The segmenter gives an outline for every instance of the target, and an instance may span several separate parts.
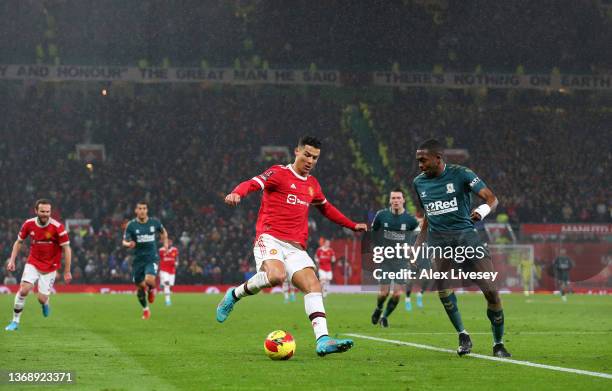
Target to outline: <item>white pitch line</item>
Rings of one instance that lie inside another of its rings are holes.
[[[531,332],[507,332],[503,335],[509,336],[532,335],[548,335],[548,336],[560,334],[567,335],[589,335],[612,334],[612,331],[535,331]],[[385,335],[457,335],[457,332],[386,332]],[[470,332],[469,335],[489,335],[492,333],[489,331],[485,332]]]
[[[501,358],[492,356],[488,356],[472,353],[468,356],[487,360],[526,366],[552,370],[561,372],[565,372],[609,379],[612,379],[612,375],[610,374],[584,370],[547,365],[535,363],[527,361],[523,361],[505,358]],[[432,346],[396,340],[387,339],[358,334],[349,333],[345,335],[357,338],[361,338],[381,342],[403,345],[428,350],[440,352],[456,354],[455,350],[440,348]]]

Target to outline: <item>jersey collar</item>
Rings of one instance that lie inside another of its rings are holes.
[[[294,169],[293,170],[292,164],[288,164],[286,167],[298,178],[304,181],[308,180],[307,179],[307,177],[299,175]]]
[[[440,174],[439,175],[432,178],[430,179],[437,179],[442,177],[446,174],[447,170],[447,165],[448,164],[444,163],[444,167]]]
[[[392,216],[399,216],[406,212],[406,209],[404,208],[405,209],[401,212],[396,214],[393,210],[393,209],[394,208],[390,207],[388,208]]]
[[[35,221],[36,226],[43,228],[47,227],[50,223],[51,222],[51,218],[48,219],[46,224],[42,225],[39,223],[39,219],[37,216],[34,221]]]

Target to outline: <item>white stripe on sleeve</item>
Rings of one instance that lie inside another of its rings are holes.
[[[265,186],[263,182],[257,177],[253,177],[252,179],[256,181],[260,186],[262,190],[263,190]]]

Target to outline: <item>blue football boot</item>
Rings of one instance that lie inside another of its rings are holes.
[[[335,353],[341,353],[346,351],[353,347],[354,343],[351,339],[338,339],[332,338],[328,336],[323,336],[318,339],[316,347],[316,354],[322,357],[328,354]]]
[[[227,291],[225,295],[221,301],[218,305],[216,311],[216,317],[217,321],[221,323],[225,321],[233,309],[234,305],[237,301],[233,295],[235,288],[232,288]]]

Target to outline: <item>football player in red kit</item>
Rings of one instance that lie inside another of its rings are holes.
[[[237,206],[242,198],[253,192],[264,191],[257,220],[254,252],[257,273],[242,285],[229,289],[217,308],[217,319],[220,323],[226,320],[236,303],[242,298],[258,293],[262,288],[281,285],[286,277],[304,294],[305,309],[314,330],[316,341],[316,352],[320,357],[332,353],[344,352],[353,346],[353,340],[331,338],[328,333],[326,315],[323,303],[321,285],[315,273],[315,264],[306,251],[308,232],[308,212],[310,204],[315,206],[325,217],[342,226],[357,231],[367,231],[367,224],[354,222],[345,216],[327,200],[316,178],[310,174],[319,159],[322,143],[315,137],[305,136],[300,139],[295,150],[295,160],[292,164],[272,166],[261,174],[238,185],[225,199],[226,205]]]

